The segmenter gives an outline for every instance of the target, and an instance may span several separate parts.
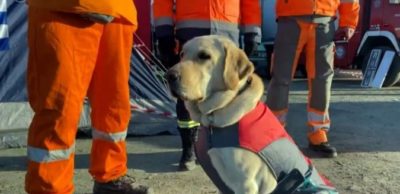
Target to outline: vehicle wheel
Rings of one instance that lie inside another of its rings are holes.
[[[396,54],[388,71],[385,79],[383,85],[383,87],[389,87],[394,85],[398,82],[400,81],[400,57]],[[370,57],[372,51],[374,49],[372,49],[371,49],[364,58],[362,62],[362,71],[364,75],[367,65],[368,61]],[[383,47],[379,47],[373,48],[376,49],[380,49],[382,52],[382,54],[379,60],[383,59],[383,55],[386,51],[390,50],[394,50],[392,48],[385,46],[381,46]]]

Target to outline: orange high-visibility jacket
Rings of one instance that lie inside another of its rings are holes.
[[[253,32],[261,35],[261,9],[259,0],[176,0],[175,4],[173,0],[154,0],[153,9],[154,21],[156,28],[156,33],[158,37],[172,35],[174,28],[177,30],[186,28],[199,29],[212,29],[236,32],[241,28],[242,33]],[[157,27],[169,27],[168,30],[162,30],[164,31],[157,30]]]
[[[355,28],[358,22],[360,6],[358,0],[277,0],[276,5],[276,11],[277,17],[286,16],[316,15],[329,16],[336,16],[336,12],[339,11],[339,27],[348,27]]]
[[[136,9],[134,5],[133,0],[86,0],[45,0],[28,0],[28,4],[35,7],[47,9],[55,11],[67,12],[78,13],[89,13],[87,12],[96,13],[110,15],[116,18],[120,18],[128,22],[133,25],[137,26],[137,14]]]

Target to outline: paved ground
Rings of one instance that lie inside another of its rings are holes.
[[[379,90],[359,88],[360,80],[335,80],[332,93],[331,116],[333,123],[330,135],[331,143],[337,146],[340,155],[334,159],[315,158],[306,148],[306,116],[305,112],[306,106],[306,81],[298,80],[294,82],[290,96],[290,110],[288,130],[307,155],[311,155],[318,169],[336,185],[341,193],[348,194],[366,194],[370,193],[379,194],[395,194],[400,192],[400,122],[400,87],[387,88]],[[129,161],[128,165],[132,173],[137,176],[138,180],[155,188],[156,192],[160,194],[212,194],[218,192],[200,168],[190,172],[176,172],[176,163],[179,158],[179,140],[177,136],[153,136],[151,137],[134,137],[128,139]],[[25,149],[11,149],[7,150],[0,150],[0,194],[16,194],[23,193],[23,185],[25,170]],[[88,164],[88,153],[90,149],[90,139],[78,139],[77,143],[75,180],[76,188],[76,193],[90,193],[92,182],[87,172]]]

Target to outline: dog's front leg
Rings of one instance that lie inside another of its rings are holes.
[[[214,167],[225,184],[232,190],[236,193],[241,194],[268,194],[272,192],[275,188],[277,184],[276,180],[273,173],[260,157],[256,154],[250,151],[245,149],[229,147],[230,148],[213,148],[208,151],[211,161]]]
[[[191,119],[197,122],[201,122],[202,116],[202,114],[196,104],[196,103],[189,101],[185,101],[185,106],[188,111],[190,115]]]
[[[219,91],[210,96],[205,100],[199,103],[198,102],[198,107],[201,113],[205,115],[209,114],[214,111],[223,107],[224,107],[234,99],[237,94],[238,91],[234,90],[228,90],[226,91]]]

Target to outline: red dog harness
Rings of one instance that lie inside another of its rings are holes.
[[[207,153],[208,149],[217,148],[236,147],[249,150],[259,155],[260,157],[271,170],[274,174],[279,186],[279,182],[285,178],[293,169],[297,169],[308,181],[317,186],[328,187],[333,190],[329,181],[318,174],[316,169],[312,167],[310,160],[302,154],[292,139],[266,105],[260,102],[252,111],[247,114],[236,124],[222,128],[213,127],[200,129],[199,139],[196,145],[196,153],[199,161],[205,171],[219,189],[224,193],[233,193],[220,178],[212,164]]]

